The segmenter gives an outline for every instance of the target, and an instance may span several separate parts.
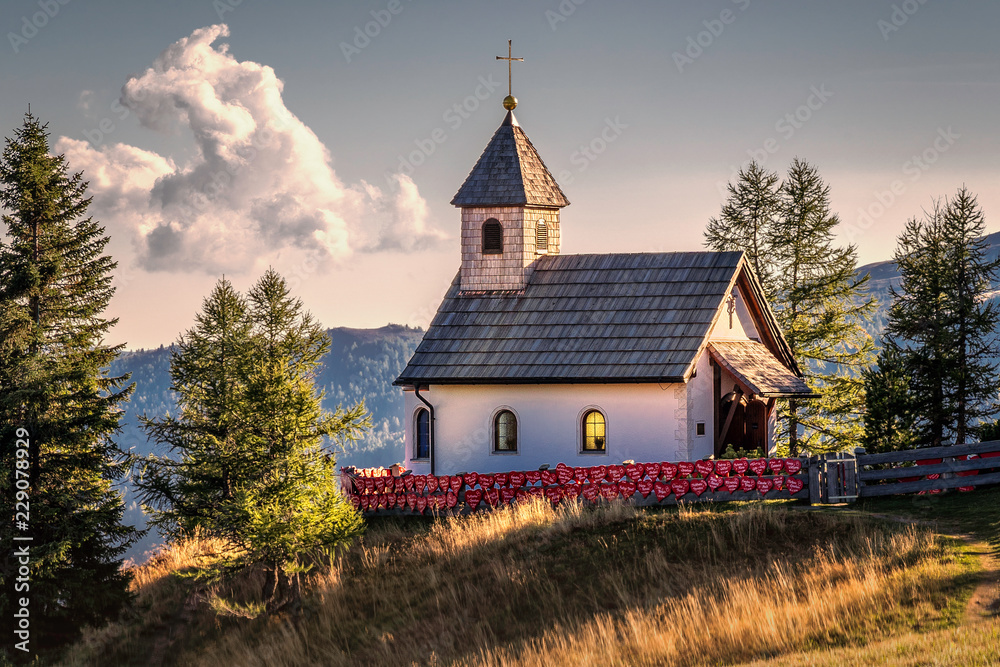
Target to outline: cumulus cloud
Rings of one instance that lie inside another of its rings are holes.
[[[230,34],[226,25],[206,26],[167,48],[145,72],[124,84],[120,101],[148,129],[163,132],[180,131],[191,135],[195,150],[191,159],[175,162],[173,158],[123,144],[98,147],[63,136],[57,146],[75,170],[82,169],[91,183],[96,217],[128,230],[137,249],[139,265],[149,270],[202,270],[209,273],[250,270],[285,249],[302,251],[316,259],[341,259],[355,252],[410,251],[431,245],[445,236],[428,224],[428,207],[408,175],[396,175],[394,186],[386,189],[363,182],[345,185],[334,172],[330,155],[315,133],[288,110],[282,99],[282,84],[271,67],[234,58],[218,40]]]

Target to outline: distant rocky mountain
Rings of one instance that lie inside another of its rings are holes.
[[[886,324],[889,307],[892,299],[890,288],[894,286],[898,288],[900,277],[895,262],[890,260],[863,265],[856,273],[860,276],[866,273],[870,275],[869,288],[878,301],[878,307],[867,329],[874,336],[880,336]],[[988,243],[988,258],[996,260],[1000,255],[1000,232],[996,232],[985,237]],[[994,291],[990,298],[1000,306],[1000,281],[994,287]]]
[[[337,452],[338,464],[368,467],[401,461],[403,457],[403,401],[401,389],[391,386],[414,351],[423,334],[422,329],[391,324],[377,329],[334,328],[327,330],[332,342],[317,378],[317,385],[325,390],[324,407],[333,411],[339,403],[347,407],[363,399],[372,416],[373,427],[363,438],[349,446],[347,452]],[[162,446],[148,441],[139,427],[139,416],[160,417],[175,409],[175,399],[170,387],[170,346],[161,346],[155,349],[124,352],[111,366],[111,375],[131,373],[136,389],[121,418],[122,432],[117,440],[122,448],[141,454],[168,454]],[[127,522],[141,526],[146,523],[130,486],[126,491]],[[138,560],[161,539],[156,535],[149,535],[134,547],[128,555]]]

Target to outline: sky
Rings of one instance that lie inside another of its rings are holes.
[[[1000,101],[1000,4],[992,0],[743,0],[615,2],[604,0],[396,0],[334,1],[304,0],[5,0],[0,8],[0,129],[10,137],[28,108],[49,126],[51,146],[90,182],[91,212],[112,238],[107,249],[119,263],[109,316],[120,318],[108,341],[135,349],[170,343],[191,326],[204,298],[222,275],[245,291],[270,265],[283,273],[306,306],[325,326],[378,327],[390,322],[426,327],[459,266],[460,212],[448,204],[504,117],[501,101],[507,92],[507,39],[513,40],[513,84],[518,120],[572,203],[561,215],[563,253],[700,250],[706,222],[721,210],[727,185],[751,158],[782,174],[795,156],[819,167],[840,222],[838,241],[855,244],[861,264],[889,259],[904,223],[965,185],[978,196],[990,232],[1000,230],[1000,133],[996,119]]]

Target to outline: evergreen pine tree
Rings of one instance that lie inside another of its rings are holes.
[[[909,374],[903,352],[890,340],[886,340],[879,354],[876,365],[862,372],[865,385],[865,405],[863,446],[870,454],[912,448],[916,443],[916,434]]]
[[[270,269],[244,299],[222,280],[207,301],[194,329],[181,339],[170,365],[180,410],[178,416],[144,422],[150,436],[171,446],[176,458],[148,458],[140,485],[144,498],[156,507],[152,519],[174,537],[187,534],[197,525],[204,535],[221,538],[234,548],[227,563],[231,567],[263,565],[269,577],[266,594],[268,609],[299,602],[301,575],[322,556],[353,538],[362,528],[360,516],[341,495],[334,457],[322,447],[326,437],[343,444],[371,425],[363,404],[329,413],[321,408],[322,393],[315,388],[315,375],[330,344],[329,338],[298,300],[291,297],[284,279]]]
[[[755,160],[739,171],[737,182],[728,184],[729,195],[719,217],[710,219],[705,232],[705,245],[717,251],[744,251],[769,300],[773,300],[777,296],[774,278],[773,247],[773,231],[781,210],[780,179],[777,173],[764,170]]]
[[[739,181],[729,187],[730,195],[720,217],[709,222],[705,244],[714,250],[743,250],[757,274],[796,359],[800,360],[807,383],[823,397],[804,401],[792,399],[780,407],[779,436],[787,437],[790,455],[797,455],[802,447],[817,451],[830,451],[859,445],[862,434],[860,419],[864,407],[862,371],[871,363],[875,345],[861,324],[874,312],[875,302],[867,293],[867,277],[856,278],[857,255],[855,246],[835,247],[834,234],[840,219],[830,211],[829,190],[815,167],[795,158],[783,182],[754,163],[740,172]]]
[[[995,306],[985,299],[996,277],[1000,261],[987,259],[987,243],[982,237],[985,230],[985,221],[974,196],[963,187],[953,199],[935,207],[921,220],[910,220],[898,241],[895,258],[901,276],[900,289],[894,289],[886,336],[900,348],[910,379],[912,410],[916,417],[919,444],[939,447],[951,439],[963,444],[976,431],[979,420],[995,412],[998,386],[996,357],[999,352],[994,332],[999,317]]]
[[[109,377],[105,370],[124,346],[107,346],[103,340],[117,320],[102,317],[114,291],[111,274],[117,264],[103,252],[109,239],[98,223],[85,215],[90,201],[81,172],[70,176],[64,157],[49,155],[47,127],[28,112],[22,125],[6,143],[0,167],[0,204],[10,214],[2,216],[8,241],[0,247],[0,456],[5,471],[0,491],[4,513],[0,534],[6,546],[14,536],[30,536],[30,591],[14,593],[17,562],[9,547],[3,563],[0,614],[10,624],[12,600],[29,597],[33,648],[53,648],[73,638],[84,624],[97,624],[116,615],[130,598],[128,573],[121,569],[123,555],[140,534],[133,528],[122,525],[123,495],[114,485],[128,471],[128,458],[111,439],[119,430],[120,407],[132,391],[127,376]],[[15,510],[29,514],[27,531],[16,528]],[[30,442],[28,459],[17,459],[18,439]],[[31,461],[26,470],[17,461]]]

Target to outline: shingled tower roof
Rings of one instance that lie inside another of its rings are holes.
[[[563,207],[570,203],[566,198],[529,139],[519,125],[511,110],[502,122],[469,175],[450,204],[460,207],[485,206],[524,206]]]

